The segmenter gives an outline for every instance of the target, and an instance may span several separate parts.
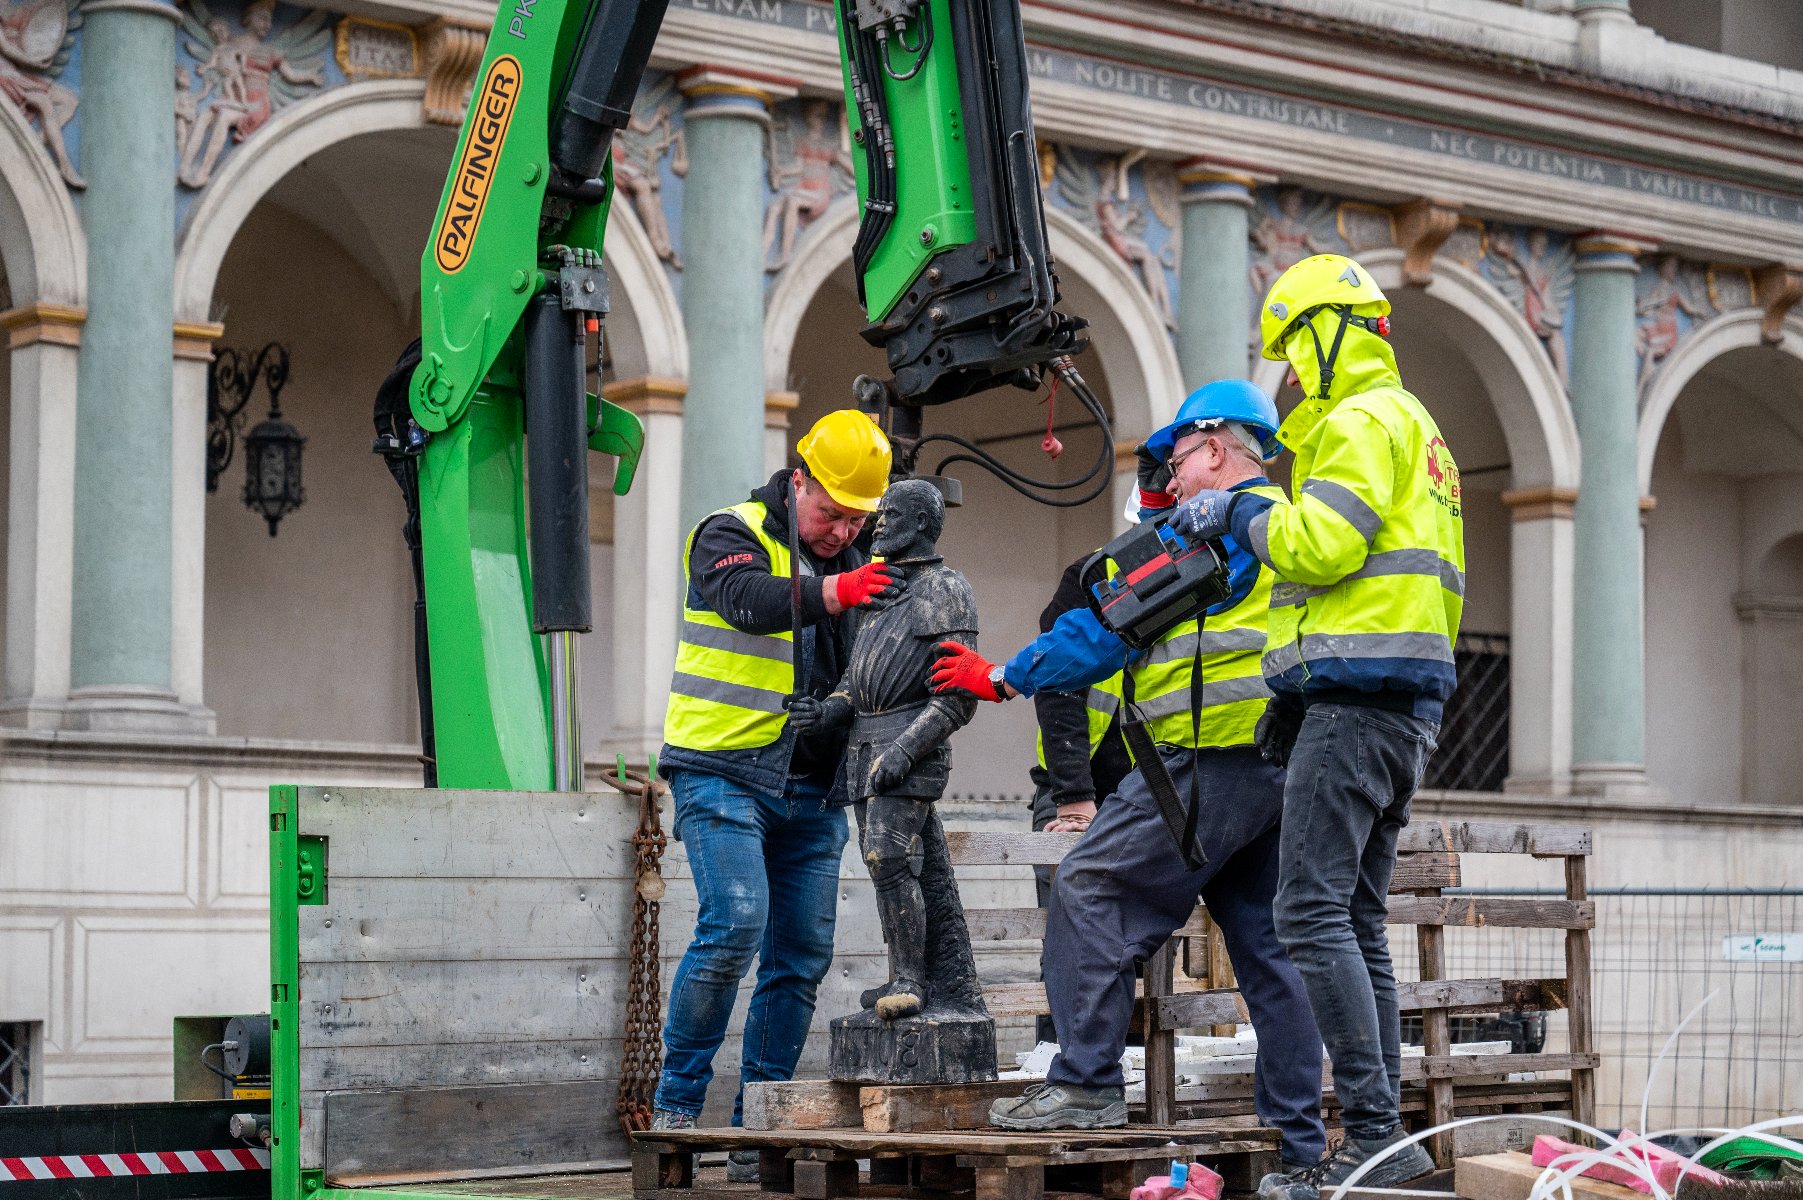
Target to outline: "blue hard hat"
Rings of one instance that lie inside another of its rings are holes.
[[[1263,459],[1268,461],[1278,456],[1284,448],[1276,436],[1280,422],[1274,402],[1255,384],[1245,379],[1224,379],[1209,383],[1191,393],[1182,404],[1174,421],[1153,433],[1146,441],[1145,446],[1161,460],[1168,461],[1176,443],[1183,437],[1221,422],[1236,422],[1254,431],[1259,437]]]

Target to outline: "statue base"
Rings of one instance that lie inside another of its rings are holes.
[[[985,1013],[929,1007],[922,1014],[893,1021],[883,1020],[872,1009],[831,1021],[829,1079],[879,1084],[958,1084],[997,1080],[997,1056],[994,1020]]]

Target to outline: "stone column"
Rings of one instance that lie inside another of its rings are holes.
[[[645,426],[645,450],[631,492],[614,500],[611,723],[607,749],[626,753],[630,761],[641,762],[662,744],[662,728],[677,640],[683,585],[682,547],[689,527],[679,517],[684,460],[683,433],[686,384],[681,380],[648,377],[612,382],[604,390],[607,399],[635,413]]]
[[[1250,321],[1254,306],[1261,298],[1251,296],[1248,268],[1249,214],[1253,201],[1251,190],[1261,181],[1254,175],[1193,159],[1178,170],[1182,193],[1182,253],[1179,269],[1177,352],[1186,387],[1193,389],[1215,379],[1247,377],[1252,338]]]
[[[1505,787],[1508,791],[1547,795],[1566,795],[1571,789],[1573,701],[1572,654],[1572,608],[1575,590],[1573,546],[1573,514],[1577,491],[1568,488],[1545,487],[1503,492],[1501,499],[1511,510],[1511,591],[1510,768]]]
[[[174,694],[171,663],[172,581],[172,425],[174,130],[173,126],[175,6],[153,0],[96,0],[83,8],[83,166],[88,183],[82,212],[88,241],[89,314],[82,338],[76,420],[70,724],[77,728],[194,729],[196,724]]]
[[[171,558],[172,565],[171,686],[177,698],[201,723],[211,723],[213,715],[203,708],[206,513],[206,395],[215,345],[224,334],[224,325],[210,322],[179,322],[174,326],[172,439]]]
[[[764,401],[763,326],[765,278],[762,245],[766,177],[765,148],[769,104],[798,93],[794,81],[702,65],[678,73],[678,85],[687,100],[685,127],[689,167],[684,183],[681,236],[684,265],[679,294],[690,348],[690,372],[682,432],[681,524],[685,531],[711,510],[743,499],[764,480]]]
[[[0,723],[34,729],[58,728],[69,691],[70,590],[74,492],[75,404],[78,356],[85,311],[78,307],[31,303],[0,314],[0,329],[7,336],[11,381],[11,428],[8,434],[10,474],[8,504],[4,702],[0,706]]]
[[[1651,247],[1631,238],[1598,232],[1578,239],[1570,374],[1573,409],[1583,454],[1581,486],[1574,507],[1574,556],[1583,582],[1573,590],[1573,789],[1593,794],[1646,788],[1644,737],[1643,563],[1637,466],[1637,367],[1635,321],[1637,255]]]

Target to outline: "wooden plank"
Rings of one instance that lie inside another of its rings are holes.
[[[1134,1151],[1180,1144],[1202,1155],[1220,1146],[1248,1142],[1262,1144],[1263,1133],[1146,1126],[1103,1131],[1064,1130],[1037,1132],[1016,1132],[992,1129],[980,1132],[948,1132],[936,1134],[874,1133],[858,1128],[810,1130],[750,1130],[733,1126],[650,1131],[633,1135],[634,1146],[661,1146],[673,1150],[786,1148],[815,1157],[833,1154],[867,1157],[873,1154],[930,1154],[994,1158],[1025,1157],[1054,1162],[1065,1153],[1097,1153],[1118,1158],[1134,1157]]]
[[[1441,851],[1467,853],[1510,853],[1543,856],[1587,855],[1591,853],[1591,835],[1589,829],[1577,826],[1485,821],[1415,820],[1399,833],[1398,852]]]
[[[1402,1061],[1402,1079],[1405,1084],[1422,1082],[1429,1079],[1454,1079],[1478,1076],[1562,1070],[1594,1069],[1600,1063],[1597,1053],[1546,1053],[1539,1054],[1458,1055],[1405,1057]]]
[[[300,1058],[300,1082],[303,1093],[380,1089],[407,1086],[468,1086],[563,1081],[617,1081],[623,1043],[618,1037],[592,1040],[499,1042],[449,1047],[444,1044],[394,1046],[308,1047]]]
[[[413,963],[310,963],[303,972],[299,1033],[304,1051],[325,1046],[431,1045],[563,1040],[583,1030],[614,1030],[621,1027],[627,964],[567,959],[548,969],[533,961]]]
[[[1424,852],[1398,853],[1389,889],[1390,894],[1461,886],[1462,878],[1459,855],[1453,852]]]
[[[983,987],[982,993],[990,1015],[997,1018],[1031,1016],[1049,1012],[1044,985],[1038,982],[994,984]],[[1204,994],[1205,990],[1199,982],[1185,978],[1179,981],[1173,995],[1180,996]],[[1136,982],[1136,996],[1143,995],[1143,982]]]
[[[1588,901],[1523,899],[1457,896],[1443,897],[1408,896],[1390,898],[1386,920],[1388,924],[1439,925],[1470,927],[1589,929],[1595,926],[1595,905]]]
[[[302,834],[328,837],[328,896],[339,878],[417,877],[489,879],[539,877],[561,865],[572,876],[578,863],[582,874],[629,881],[634,878],[634,858],[628,835],[637,823],[637,801],[613,792],[579,793],[302,787],[300,791],[299,823]]]
[[[948,832],[946,836],[951,859],[955,866],[990,865],[1028,866],[1055,865],[1078,843],[1081,833],[986,832]]]
[[[742,1114],[743,1128],[750,1130],[797,1130],[856,1127],[861,1126],[858,1083],[821,1080],[745,1083]]]
[[[1036,1166],[980,1167],[974,1171],[975,1200],[1039,1200],[1045,1189],[1044,1167]]]
[[[1143,984],[1145,1000],[1143,1025],[1144,1059],[1144,1078],[1147,1120],[1153,1125],[1168,1125],[1171,1121],[1176,1088],[1175,1051],[1175,1034],[1159,1020],[1158,1000],[1172,994],[1175,954],[1173,942],[1169,939],[1145,962]]]
[[[1590,935],[1587,928],[1568,930],[1565,940],[1566,973],[1569,1001],[1568,1028],[1570,1049],[1576,1053],[1590,1053],[1594,1048]],[[1572,1099],[1574,1120],[1594,1126],[1595,1094],[1594,1069],[1575,1069],[1572,1076]],[[1587,903],[1587,863],[1583,857],[1572,856],[1565,859],[1567,899],[1573,903]],[[1590,1141],[1589,1135],[1577,1133],[1585,1145]]]
[[[331,875],[329,887],[330,905],[300,909],[300,960],[307,963],[356,962],[611,959],[625,958],[630,949],[630,892],[621,881],[596,878],[362,878]]]
[[[1528,1200],[1544,1169],[1534,1166],[1529,1156],[1518,1152],[1503,1152],[1459,1159],[1455,1171],[1456,1194],[1463,1200]],[[1573,1196],[1589,1200],[1635,1200],[1644,1194],[1627,1187],[1577,1175],[1569,1180]]]
[[[396,1175],[412,1181],[455,1178],[470,1171],[513,1169],[528,1171],[591,1169],[624,1157],[627,1143],[611,1120],[597,1120],[597,1114],[612,1111],[615,1088],[605,1084],[580,1082],[453,1088],[408,1088],[377,1091],[328,1093],[324,1100],[326,1176],[329,1182],[365,1186]]]
[[[1446,974],[1443,928],[1436,925],[1422,925],[1417,928],[1419,974],[1422,981],[1431,983],[1441,981]],[[1452,1052],[1448,1014],[1442,1007],[1423,1011],[1423,1044],[1428,1057],[1449,1057]],[[1453,1097],[1451,1079],[1430,1076],[1428,1084],[1428,1121],[1431,1126],[1441,1126],[1453,1120]],[[1427,1148],[1438,1167],[1443,1169],[1452,1167],[1454,1151],[1452,1130],[1444,1130],[1428,1138]]]
[[[798,1161],[792,1162],[793,1194],[800,1200],[837,1200],[842,1197],[856,1197],[859,1193],[859,1170],[857,1161],[853,1159],[824,1162]]]
[[[1143,1184],[1148,1178],[1161,1172],[1168,1173],[1171,1159],[1158,1156],[1102,1164],[1100,1172],[1101,1195],[1107,1200],[1128,1200],[1133,1189]]]
[[[1492,979],[1397,983],[1399,1007],[1402,1012],[1443,1011],[1547,1011],[1565,1008],[1563,980],[1514,980]],[[1158,1000],[1159,1020],[1163,1028],[1176,1030],[1230,1022],[1239,1023],[1250,1020],[1244,1002],[1237,990],[1217,990],[1174,995]]]
[[[868,1132],[891,1133],[979,1129],[987,1129],[989,1109],[995,1101],[1018,1095],[1029,1085],[1025,1081],[1013,1080],[953,1085],[865,1086],[859,1094],[863,1128]]]
[[[1046,927],[1046,911],[1038,908],[997,908],[993,909],[967,909],[965,915],[972,942],[1024,940],[1043,940]]]

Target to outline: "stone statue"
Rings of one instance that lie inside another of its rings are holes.
[[[943,829],[934,805],[949,782],[949,736],[972,717],[977,702],[965,694],[934,695],[928,679],[942,640],[975,644],[977,621],[973,594],[963,575],[945,566],[935,548],[945,520],[940,492],[926,481],[910,480],[891,485],[879,509],[872,550],[904,579],[897,597],[878,608],[857,610],[849,665],[838,687],[825,701],[799,700],[791,709],[791,721],[851,729],[844,767],[848,794],[855,805],[864,860],[875,886],[892,976],[887,984],[864,993],[864,1011],[832,1022],[832,1077],[896,1083],[961,1082],[995,1079],[994,1025],[982,1001],[967,929]]]

